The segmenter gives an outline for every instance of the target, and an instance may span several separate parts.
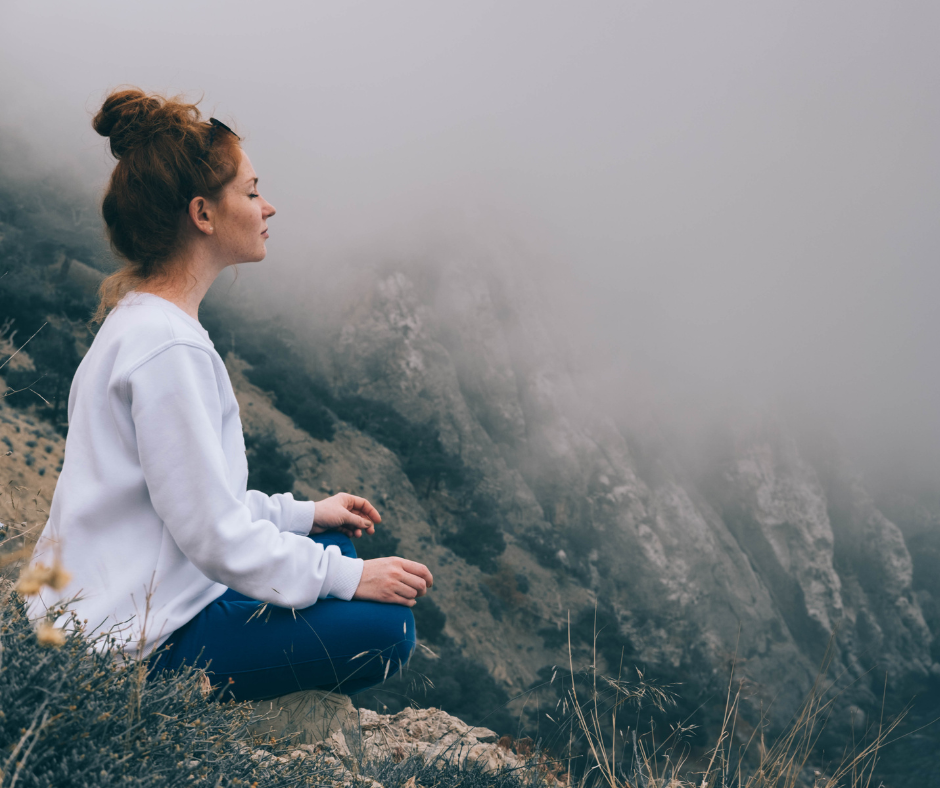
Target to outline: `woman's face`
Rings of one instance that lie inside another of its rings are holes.
[[[219,201],[214,231],[225,257],[233,263],[262,261],[266,255],[265,242],[268,237],[267,220],[275,214],[275,208],[258,193],[258,179],[247,155],[242,151],[241,163],[234,179],[227,184]]]

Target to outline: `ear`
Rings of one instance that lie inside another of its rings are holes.
[[[207,235],[214,235],[214,205],[204,197],[196,196],[190,202],[188,208],[189,217],[196,229],[201,232]]]

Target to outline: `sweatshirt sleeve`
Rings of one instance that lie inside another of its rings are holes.
[[[293,513],[281,521],[289,527],[284,531],[270,519],[255,516],[251,506],[239,500],[230,487],[228,465],[221,440],[223,398],[210,350],[197,344],[178,341],[158,350],[129,373],[125,388],[135,427],[139,456],[152,504],[181,551],[205,576],[252,598],[285,607],[304,608],[331,594],[346,599],[352,598],[362,570],[362,560],[342,556],[336,546],[325,547],[291,530]],[[280,508],[276,516],[284,518],[285,512]],[[270,502],[267,514],[274,513]]]
[[[305,536],[310,533],[314,521],[315,505],[314,501],[297,501],[290,492],[286,493],[271,495],[255,490],[247,490],[245,502],[252,514],[253,519],[257,520],[262,519],[269,520],[277,526],[280,531],[288,531]]]

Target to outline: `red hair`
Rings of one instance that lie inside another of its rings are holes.
[[[99,289],[99,305],[93,320],[100,322],[127,292],[146,282],[165,278],[170,272],[169,263],[180,250],[189,203],[196,195],[216,200],[223,189],[236,175],[241,159],[239,139],[235,134],[203,121],[197,105],[131,88],[111,92],[93,120],[93,127],[101,135],[109,138],[111,151],[118,160],[102,203],[102,211],[112,248],[126,262],[122,268],[104,279]]]

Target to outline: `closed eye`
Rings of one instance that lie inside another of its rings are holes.
[[[249,198],[255,198],[260,196],[260,194],[256,193],[251,193],[247,196],[249,196]]]

